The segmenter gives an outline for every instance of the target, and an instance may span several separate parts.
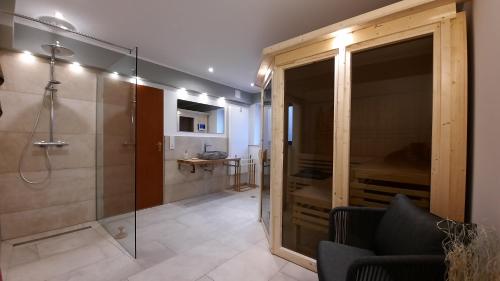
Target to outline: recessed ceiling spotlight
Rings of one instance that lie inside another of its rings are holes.
[[[110,74],[111,76],[111,78],[115,79],[115,80],[119,78],[119,73],[118,72],[114,72]]]
[[[214,72],[214,68],[213,67],[209,67],[208,70],[211,74],[212,73]]]
[[[20,57],[23,62],[28,63],[33,63],[35,61],[35,57],[30,51],[24,50]]]
[[[83,69],[80,63],[75,61],[76,62],[73,62],[70,66],[70,67],[73,71],[78,73],[82,71]]]
[[[256,85],[253,83],[250,84],[252,88],[253,87]]]

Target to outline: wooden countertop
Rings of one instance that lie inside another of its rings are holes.
[[[208,160],[196,158],[191,158],[193,159],[178,159],[177,161],[179,170],[181,167],[181,165],[187,165],[192,167],[191,172],[191,173],[195,173],[196,169],[196,166],[207,165],[226,164],[224,163],[231,162],[235,162],[234,166],[239,166],[239,161],[240,163],[241,158],[226,158],[222,159]]]
[[[215,164],[227,162],[232,161],[240,161],[240,158],[229,158],[210,160],[201,159],[195,158],[191,158],[193,159],[178,159],[177,162],[182,164],[195,165]]]

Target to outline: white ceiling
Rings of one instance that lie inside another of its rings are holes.
[[[261,50],[265,47],[290,38],[397,1],[398,0],[16,0],[16,12],[33,17],[44,15],[54,15],[55,11],[59,11],[82,32],[109,41],[129,47],[139,46],[139,56],[148,60],[207,79],[251,92],[258,92],[249,85],[255,78],[260,61]],[[214,73],[208,73],[208,66],[214,66]]]

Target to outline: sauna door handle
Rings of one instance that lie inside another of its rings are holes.
[[[158,152],[161,152],[162,151],[162,147],[163,145],[161,141],[160,140],[157,144],[158,148]]]

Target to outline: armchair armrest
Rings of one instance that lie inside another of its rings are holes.
[[[445,257],[441,255],[393,255],[389,256],[372,256],[360,258],[350,265],[347,274],[347,281],[357,281],[361,280],[366,281],[420,281],[424,280],[429,281],[443,281],[445,277],[446,266],[444,261]]]
[[[378,208],[356,207],[336,207],[330,212],[329,221],[329,239],[334,242],[367,249],[373,249],[372,244],[376,228],[385,212],[386,209]]]

